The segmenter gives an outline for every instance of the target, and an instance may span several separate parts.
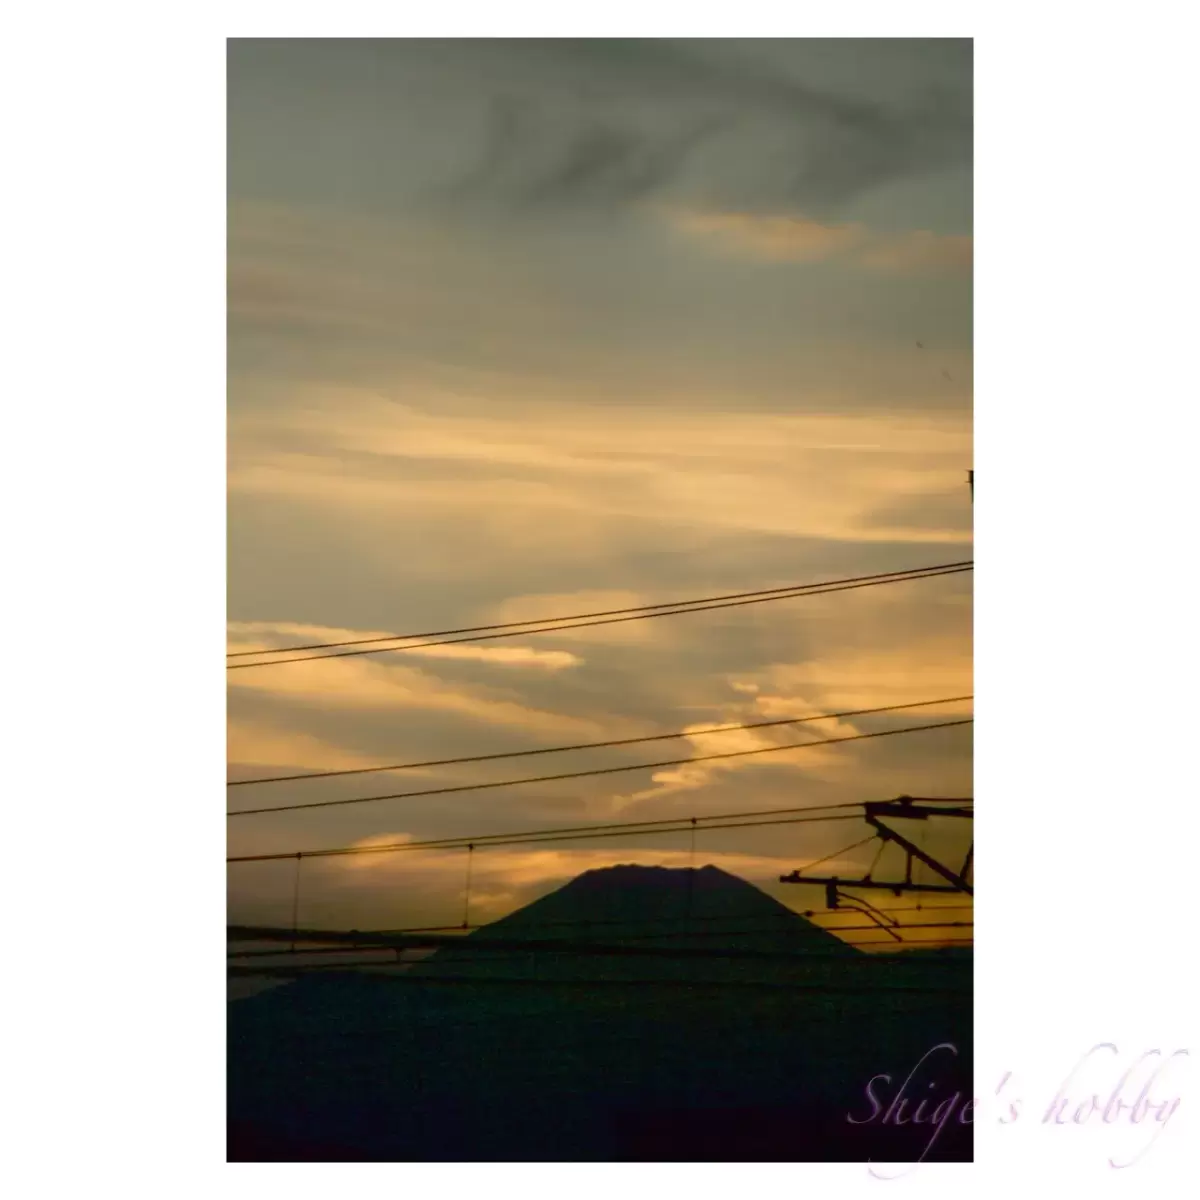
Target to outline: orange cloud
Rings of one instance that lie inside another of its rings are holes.
[[[970,420],[960,416],[696,411],[685,424],[669,413],[629,408],[618,424],[601,412],[547,407],[519,425],[484,415],[439,414],[348,388],[328,393],[315,389],[307,409],[239,421],[240,452],[228,475],[231,491],[278,496],[308,505],[349,507],[363,520],[385,520],[414,509],[459,518],[466,515],[487,534],[483,544],[503,543],[507,553],[530,546],[603,540],[614,521],[633,519],[715,531],[809,536],[847,540],[965,543],[971,536],[965,520],[955,528],[877,523],[873,515],[911,497],[962,492],[963,466],[971,452]],[[391,469],[391,461],[454,465],[453,477],[423,477]],[[459,472],[461,461],[507,468],[502,478]],[[277,450],[283,438],[310,445],[321,453]]]
[[[884,234],[859,223],[828,225],[797,215],[779,215],[738,212],[698,212],[676,209],[666,217],[674,228],[690,236],[705,238],[733,253],[773,262],[811,262],[839,258],[864,269],[903,272],[970,271],[973,264],[973,238],[961,235],[939,235],[926,230]]]
[[[763,720],[790,716],[811,700],[819,711],[842,711],[974,694],[969,608],[963,607],[962,629],[945,635],[927,634],[901,646],[864,647],[827,653],[815,661],[796,664],[778,663],[764,670],[754,703]],[[968,700],[914,709],[903,715],[914,724],[970,715],[974,705]],[[870,607],[881,616],[888,604],[898,602],[894,596],[890,601],[878,601]],[[864,621],[859,613],[859,626],[872,627],[870,619]],[[949,620],[949,611],[942,607],[942,621]]]
[[[229,645],[229,653],[242,653],[256,649],[268,650],[293,645],[320,645],[337,642],[356,642],[388,637],[387,631],[361,631],[287,622],[227,622],[227,633],[234,636]],[[520,646],[487,646],[451,643],[442,645],[415,646],[402,652],[408,657],[450,659],[505,666],[525,666],[554,671],[581,665],[583,660],[576,655],[562,650],[545,650]]]
[[[798,216],[778,216],[733,212],[698,212],[678,211],[671,218],[674,227],[688,234],[714,238],[732,250],[773,261],[819,261],[847,252],[861,245],[869,237],[864,227],[856,224],[830,226]]]
[[[230,763],[241,766],[289,768],[312,770],[348,770],[381,765],[383,760],[350,751],[314,736],[263,723],[237,720],[230,722],[227,733],[227,756]]]
[[[617,812],[671,795],[701,789],[739,771],[763,765],[800,767],[812,776],[852,770],[853,761],[837,746],[805,748],[805,744],[855,736],[861,730],[849,721],[831,720],[765,729],[732,730],[717,734],[711,732],[713,726],[767,719],[818,716],[823,710],[795,698],[783,712],[771,712],[763,697],[756,697],[752,712],[741,709],[732,710],[720,720],[690,727],[686,739],[690,752],[698,758],[711,754],[723,754],[795,746],[795,751],[781,749],[760,755],[748,754],[744,757],[683,764],[659,770],[652,775],[652,787],[612,798],[612,811]]]
[[[393,662],[386,665],[363,658],[350,657],[295,661],[285,666],[230,671],[229,686],[236,690],[257,693],[275,699],[309,704],[323,710],[336,707],[346,710],[415,710],[456,715],[487,723],[549,734],[594,737],[604,736],[595,722],[526,706],[505,692],[477,685],[450,684],[416,668]]]

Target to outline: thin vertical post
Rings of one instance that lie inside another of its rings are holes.
[[[294,878],[292,920],[293,933],[292,952],[296,950],[296,939],[298,932],[298,910],[300,887],[301,852],[297,852]]]
[[[462,928],[465,930],[469,928],[469,910],[472,875],[473,854],[474,848],[473,844],[469,844],[466,874]]]
[[[690,855],[687,884],[686,905],[686,924],[690,929],[693,905],[693,896],[695,872],[695,845],[697,818],[693,816],[690,820]]]

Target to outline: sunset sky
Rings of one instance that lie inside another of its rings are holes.
[[[229,55],[229,649],[322,642],[618,608],[970,559],[972,461],[972,67],[969,41],[231,41]],[[924,700],[972,692],[970,574],[595,629],[229,672],[230,779],[505,751]],[[492,791],[238,818],[228,821],[230,855],[923,795],[972,795],[970,726],[830,748]],[[785,744],[970,715],[963,703],[937,709],[502,763],[230,789],[229,808],[298,803]],[[458,850],[304,862],[301,924],[365,929],[461,920],[464,855]],[[495,918],[594,865],[692,862],[686,836],[482,852],[473,863],[472,917]],[[730,869],[800,910],[824,902],[818,893],[777,885],[777,876],[868,834],[866,826],[835,823],[701,834],[694,860]],[[230,866],[230,921],[291,923],[292,863]],[[962,857],[964,831],[929,829],[928,848]],[[823,868],[861,874],[872,854],[863,849]]]

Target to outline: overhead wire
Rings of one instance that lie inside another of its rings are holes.
[[[388,944],[364,945],[348,943],[335,946],[314,946],[302,949],[244,950],[227,950],[226,959],[238,959],[310,955],[345,954],[393,954],[396,948]],[[690,939],[709,937],[752,937],[779,931],[777,927],[759,929],[729,929],[702,931],[688,931],[680,936]],[[486,951],[492,947],[487,939],[476,942],[469,940],[469,934],[487,926],[458,925],[444,928],[448,931],[461,932],[462,936],[454,942],[439,942],[436,946],[462,946]],[[920,922],[895,927],[898,932],[917,929],[971,928],[974,922],[964,921],[947,922]],[[546,939],[541,944],[545,950],[553,952],[561,949],[569,953],[575,944],[557,939]],[[673,935],[660,933],[620,934],[621,943],[667,937]],[[867,932],[880,930],[874,923],[841,927],[834,932]],[[423,948],[415,944],[401,949],[412,950]],[[580,927],[595,923],[577,922]],[[805,952],[806,960],[813,952]]]
[[[845,910],[795,910],[785,907],[773,916],[753,918],[763,922],[763,928],[756,930],[741,930],[745,933],[777,931],[791,923],[783,918],[799,917],[809,920],[819,917],[842,917],[860,914]],[[669,926],[737,921],[743,922],[752,918],[726,914],[695,914],[691,916],[638,916],[636,925],[660,925]],[[524,927],[531,931],[555,930],[612,926],[627,926],[633,923],[629,918],[593,918],[566,920],[529,922]],[[355,932],[355,936],[390,938],[422,934],[461,933],[463,928],[461,924],[407,927]],[[920,912],[928,914],[971,911],[973,904],[935,905],[921,909],[911,905],[905,906],[878,908],[873,911],[885,914]],[[262,940],[264,932],[278,932],[255,927],[231,925],[226,930],[230,942]],[[852,926],[827,927],[829,932],[850,931]],[[469,925],[467,930],[472,931],[487,927],[486,925]],[[335,930],[329,936],[345,938],[346,934]],[[320,934],[309,931],[308,936],[320,938]],[[877,924],[863,928],[877,929]],[[914,926],[901,925],[897,928],[909,928]]]
[[[797,952],[772,948],[765,949],[740,946],[685,946],[679,943],[656,946],[632,946],[630,936],[615,942],[601,942],[515,936],[481,937],[460,932],[403,938],[330,930],[303,930],[298,940],[326,946],[335,941],[342,941],[342,953],[363,953],[381,950],[450,949],[457,953],[488,955],[516,950],[538,954],[627,956],[631,958],[700,959],[704,958],[785,961],[803,965],[824,959],[848,961],[832,940]],[[287,929],[258,929],[258,941],[287,941],[290,935]],[[227,952],[227,958],[241,958],[242,952]]]
[[[893,572],[886,575],[836,581],[828,585],[815,584],[770,590],[770,594],[753,593],[742,599],[731,599],[718,603],[695,601],[637,608],[629,615],[602,616],[594,614],[599,619],[551,618],[533,628],[502,627],[501,631],[412,642],[402,645],[361,647],[361,642],[313,644],[333,652],[269,659],[265,661],[227,663],[227,670],[246,669],[325,659],[375,654],[505,638],[723,609],[767,602],[772,600],[797,598],[962,573],[973,569],[973,563],[965,561],[948,567],[916,569],[906,572]],[[292,653],[290,648],[235,652],[227,657]],[[396,641],[400,637],[387,637],[370,641]],[[352,649],[335,649],[342,645],[359,646]],[[522,627],[534,622],[521,622]],[[490,627],[475,627],[483,631]],[[610,610],[616,614],[624,610]]]
[[[871,842],[879,835],[873,830],[867,837],[848,846],[835,851],[800,868],[801,872],[807,871]]]
[[[973,717],[956,720],[864,733],[838,738],[821,739],[796,745],[762,747],[646,763],[631,764],[518,779],[467,784],[382,795],[325,800],[229,811],[226,817],[237,817],[267,813],[331,807],[460,793],[537,783],[601,776],[640,770],[651,770],[708,761],[725,760],[763,754],[803,750],[815,747],[956,727],[973,724]]]
[[[702,729],[676,731],[668,733],[569,745],[367,767],[301,773],[250,779],[227,781],[226,787],[235,787],[427,768],[439,766],[458,765],[595,749],[611,748],[727,732],[757,729],[869,715],[972,700],[974,696],[964,695],[832,713],[754,722],[734,723]]]
[[[354,846],[295,852],[258,854],[227,857],[226,862],[232,863],[288,860],[298,857],[325,857],[371,853],[386,853],[413,850],[442,850],[463,848],[465,841],[450,843],[422,843],[402,842],[383,845]],[[619,836],[638,836],[684,832],[690,830],[690,825],[681,824],[677,826],[651,829],[619,828],[536,837],[521,836],[481,843],[476,839],[475,846],[531,845],[549,842],[583,840]],[[703,825],[702,830],[746,828],[818,822],[823,821],[830,822],[862,819],[858,813],[814,817],[780,818],[763,821],[733,822]]]
[[[645,821],[568,827],[464,837],[363,845],[323,849],[234,856],[226,858],[227,863],[285,860],[297,857],[316,857],[423,850],[445,850],[465,848],[469,844],[482,847],[627,835],[687,832],[696,827],[701,830],[864,819],[862,812],[847,812],[848,809],[863,809],[862,802],[846,802],[837,804],[718,814],[685,818],[665,818]],[[927,800],[926,803],[960,803],[959,801]],[[770,818],[760,821],[748,818]]]
[[[637,828],[672,826],[687,828],[684,824],[693,818],[672,818],[563,827],[525,831],[400,842],[386,845],[354,848],[358,852],[386,851],[392,849],[444,849],[465,847],[469,842],[484,845],[516,839],[524,841],[547,835],[615,831]],[[713,814],[694,818],[698,821],[708,821],[792,815],[798,813],[812,814],[862,808],[860,802],[845,802],[832,805],[802,806],[746,812]],[[242,861],[246,859],[229,859],[226,861]]]
[[[973,566],[972,560],[960,560],[955,562],[817,582],[810,584],[783,585],[779,587],[614,609],[564,615],[560,617],[546,617],[469,627],[463,627],[399,635],[378,635],[365,638],[228,652],[226,658],[237,658],[272,653],[297,653],[302,651],[356,646],[386,642],[510,629],[556,621],[578,620],[671,608],[676,608],[719,601],[790,592],[845,583],[884,579],[922,572]]]

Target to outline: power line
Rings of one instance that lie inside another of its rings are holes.
[[[802,870],[806,871],[837,858],[874,840],[879,835],[873,830],[867,837],[848,846],[835,851],[813,862],[807,864]]]
[[[531,930],[563,929],[656,924],[683,924],[689,926],[687,936],[703,936],[689,927],[698,924],[743,920],[738,917],[726,914],[693,914],[679,917],[640,917],[636,920],[608,918],[564,921],[540,921],[524,926]],[[766,922],[761,929],[733,931],[739,934],[766,933],[786,928],[785,917],[799,917],[810,921],[818,917],[840,917],[862,915],[856,910],[795,910],[786,908],[772,918],[760,918]],[[368,931],[371,936],[384,937],[437,933],[455,933],[479,930],[487,925],[451,925],[427,926]],[[873,909],[880,914],[923,913],[930,914],[971,911],[973,906],[968,904],[889,907]],[[227,930],[228,941],[264,940],[246,934],[252,927],[230,926]],[[855,930],[860,927],[840,925],[819,928],[835,933]],[[923,927],[919,925],[896,925],[893,929]],[[289,951],[280,953],[316,953],[309,950]],[[881,929],[877,924],[861,927],[872,930]],[[341,952],[349,952],[346,946],[339,946]],[[228,957],[238,956],[229,951]],[[381,947],[368,947],[373,951]]]
[[[845,810],[863,808],[859,801],[838,804],[716,814],[691,818],[669,818],[612,824],[565,827],[510,833],[356,846],[328,849],[227,857],[227,863],[269,861],[308,857],[394,852],[410,850],[440,850],[461,849],[473,843],[478,848],[516,844],[539,844],[544,841],[570,840],[628,835],[688,832],[694,827],[702,830],[824,821],[863,820],[862,812],[847,814]],[[935,800],[925,803],[961,803],[957,801]],[[794,820],[782,820],[798,813],[805,815]],[[749,818],[780,818],[750,822]],[[704,823],[693,826],[693,821]]]
[[[645,828],[651,826],[669,826],[673,828],[662,831],[675,832],[674,826],[690,825],[691,818],[673,817],[668,818],[597,825],[572,826],[519,832],[432,839],[415,842],[392,843],[379,846],[354,848],[346,851],[360,853],[406,849],[439,849],[462,848],[471,843],[486,845],[512,840],[528,841],[545,835],[583,833]],[[797,813],[816,813],[862,808],[860,802],[846,802],[841,804],[795,807],[747,812],[712,814],[695,818],[698,822],[790,815]],[[257,859],[257,855],[248,859],[227,859],[227,861],[245,861]],[[290,854],[281,856],[273,855],[269,857],[294,857]]]
[[[776,600],[789,599],[962,573],[973,569],[973,562],[944,568],[928,568],[876,577],[866,577],[860,582],[850,580],[836,581],[829,585],[798,585],[793,588],[772,590],[771,594],[753,594],[747,599],[733,599],[722,603],[678,602],[672,605],[646,606],[633,611],[633,615],[604,617],[600,619],[576,620],[566,617],[546,619],[553,623],[528,628],[503,627],[505,631],[416,642],[399,646],[373,646],[369,648],[336,650],[332,653],[304,655],[258,662],[227,663],[227,670],[246,669],[325,659],[419,649],[434,646],[483,641],[699,612],[705,612]],[[288,647],[277,650],[237,652],[237,656],[289,653]],[[327,643],[323,648],[359,644],[351,643]],[[649,611],[652,607],[669,609],[669,611]],[[525,627],[532,622],[521,622]]]
[[[526,842],[547,835],[618,831],[667,826],[672,827],[656,831],[675,832],[675,826],[690,825],[691,818],[668,818],[597,825],[572,826],[528,831],[436,839],[352,848],[327,853],[365,853],[407,849],[441,849],[462,848],[471,842],[483,846],[511,841]],[[862,808],[860,802],[848,802],[840,804],[796,807],[748,812],[712,814],[695,818],[698,822],[791,815],[798,813],[814,813],[840,811]],[[262,856],[249,856],[226,861],[256,861]],[[294,857],[294,854],[267,856],[271,858]],[[300,852],[306,854],[321,852]]]
[[[577,620],[670,608],[793,591],[800,589],[905,575],[912,573],[972,565],[971,560],[963,560],[958,562],[830,581],[821,581],[807,585],[786,585],[775,588],[705,597],[694,599],[567,615],[557,618],[541,618],[471,627],[465,627],[400,635],[383,635],[367,638],[226,653],[227,659],[273,653],[287,653],[373,644],[391,641],[438,637],[515,628],[522,626],[543,624],[549,621]]]
[[[374,945],[362,946],[347,944],[336,946],[321,946],[301,949],[247,950],[227,952],[227,959],[271,958],[292,956],[394,954],[396,949],[387,945]],[[680,935],[689,939],[720,937],[754,937],[778,931],[771,929],[734,929],[694,932]],[[914,929],[971,928],[973,922],[926,922],[895,927],[896,933]],[[548,952],[555,953],[561,949],[569,955],[572,951],[572,944],[554,939],[547,939],[539,944]],[[631,941],[673,936],[665,932],[622,936],[622,944]],[[881,931],[879,925],[863,924],[845,927],[837,932],[858,932]],[[475,945],[464,933],[462,944],[485,951],[495,948],[487,941]],[[455,926],[450,928],[473,932],[487,926]],[[808,960],[813,955],[812,951],[803,953],[804,960]],[[914,939],[940,942],[941,938],[934,937],[927,939]],[[408,949],[419,949],[423,947],[413,946]],[[439,943],[439,946],[455,943]]]
[[[315,945],[299,949],[295,947],[267,950],[227,950],[227,959],[344,954],[394,954],[397,948],[390,943],[362,944],[351,941],[336,945]],[[687,939],[733,937],[750,937],[793,932],[775,921],[762,927],[707,930],[690,930],[676,934],[669,931],[632,934],[615,934],[620,940],[618,944],[679,936]],[[437,946],[464,946],[485,951],[496,948],[491,939],[472,941],[468,935],[489,926],[485,925],[457,925],[414,931],[420,933],[462,934],[456,941],[438,941]],[[972,928],[972,921],[947,921],[914,923],[892,927],[895,932],[919,929]],[[568,954],[575,943],[558,938],[534,939],[539,949],[555,952],[561,948]],[[846,932],[882,932],[880,925],[867,923],[840,927],[829,932],[835,934]],[[571,928],[591,928],[605,923],[578,921],[567,923]],[[417,940],[400,950],[418,950],[426,947]],[[805,951],[804,958],[830,952]],[[654,919],[636,924],[653,924]],[[713,918],[697,917],[697,922]],[[237,937],[236,941],[252,940]]]
[[[678,944],[658,945],[632,945],[629,938],[616,942],[535,938],[512,936],[479,937],[460,933],[423,935],[408,937],[327,931],[304,930],[297,937],[297,941],[328,945],[333,941],[341,941],[343,953],[379,950],[445,949],[471,956],[492,957],[498,952],[532,953],[548,957],[591,956],[657,959],[717,959],[790,963],[803,967],[821,961],[863,963],[859,956],[847,956],[831,942],[825,942],[821,948],[811,947],[801,950],[766,949],[716,945],[696,946]],[[259,936],[255,940],[284,941],[288,931],[270,928],[256,930],[252,927],[235,932]],[[247,956],[245,952],[227,952],[227,958]],[[920,940],[939,942],[944,939],[936,938]],[[255,956],[262,952],[252,951],[248,955]]]
[[[381,846],[356,846],[308,851],[227,857],[227,863],[290,860],[303,857],[323,857],[372,853],[385,853],[412,850],[439,850],[460,849],[469,844],[466,839],[453,842],[414,843],[394,843]],[[598,838],[638,836],[685,832],[692,826],[680,824],[676,827],[651,828],[621,827],[611,828],[597,827],[598,832],[575,832],[540,837],[518,836],[486,842],[481,845],[478,840],[471,840],[477,848],[511,845],[539,845],[548,842],[586,840]],[[818,822],[855,821],[863,819],[860,814],[788,818],[778,818],[762,821],[743,821],[704,825],[702,830],[731,829]]]
[[[460,926],[461,935],[445,934],[427,944],[421,939],[411,939],[407,946],[345,943],[337,946],[318,946],[302,949],[247,950],[227,951],[227,959],[238,959],[317,955],[382,954],[427,948],[450,948],[477,951],[485,955],[501,950],[526,950],[553,955],[598,953],[615,956],[625,952],[637,957],[707,957],[730,958],[747,957],[781,959],[805,963],[817,959],[833,958],[842,962],[842,955],[831,950],[784,953],[727,948],[687,947],[629,947],[629,942],[674,936],[667,932],[621,935],[620,942],[612,944],[568,941],[563,939],[474,939],[469,934],[486,926]],[[685,933],[678,936],[690,939],[705,937],[752,937],[780,931],[776,929],[733,929]],[[911,929],[970,928],[973,922],[922,923],[896,927],[898,932]],[[846,933],[879,930],[879,925],[864,924],[845,927]],[[926,940],[940,941],[937,937]]]
[[[893,948],[898,946],[921,947],[940,949],[946,946],[973,946],[973,938],[944,938],[935,936],[928,938],[903,939],[899,942],[893,941],[881,941],[877,939],[861,939],[847,940],[846,944],[857,947],[868,946],[882,946]]]
[[[973,909],[973,904],[947,905],[932,903],[924,905],[913,905],[898,907],[875,908],[876,912],[887,915],[908,912],[924,912],[928,913],[960,911],[969,911]],[[804,910],[797,914],[809,919],[820,917],[839,917],[849,914],[854,910],[840,909],[836,910]],[[839,881],[843,887],[853,888],[853,881]],[[840,927],[828,927],[833,931]]]
[[[329,807],[397,799],[407,799],[498,788],[535,783],[566,780],[724,759],[730,759],[775,752],[791,751],[846,742],[891,736],[972,724],[973,717],[953,721],[852,735],[848,737],[825,739],[789,746],[774,746],[654,762],[627,765],[511,780],[462,785],[392,794],[310,802],[227,812],[227,818],[257,814]]]
[[[762,928],[742,928],[707,930],[682,930],[677,933],[664,932],[619,934],[620,945],[632,941],[642,941],[667,937],[689,938],[754,937],[770,933],[790,932],[777,922],[773,927],[769,925]],[[973,928],[973,921],[959,921],[921,922],[891,927],[896,933],[911,929]],[[844,932],[882,932],[882,926],[872,923],[844,926],[824,931],[834,935]],[[554,939],[547,939],[545,943],[548,949],[554,949],[560,942]],[[488,938],[479,942],[481,948],[488,946]],[[593,923],[580,922],[581,925]]]
[[[227,782],[227,787],[244,786],[395,771],[451,765],[459,765],[498,760],[593,749],[610,748],[733,731],[773,727],[831,719],[839,719],[972,700],[973,696],[967,695],[819,715],[748,723],[728,724],[701,730],[672,732],[663,734],[554,747],[360,768],[314,772]]]
[[[522,928],[532,931],[638,925],[685,925],[689,927],[686,936],[699,936],[690,926],[732,921],[743,922],[752,919],[763,922],[762,929],[737,929],[738,934],[773,932],[790,927],[792,918],[798,917],[810,920],[815,917],[862,915],[850,910],[814,910],[796,911],[785,906],[770,917],[764,916],[747,917],[734,914],[693,914],[685,916],[640,916],[635,919],[601,918],[527,922]],[[343,945],[337,947],[345,952],[357,946],[356,937],[383,939],[421,934],[462,933],[463,925],[446,925],[397,928],[346,933],[336,930],[330,936],[342,939]],[[881,914],[920,912],[931,914],[972,911],[973,905],[907,906],[874,909]],[[265,940],[263,927],[227,926],[227,940],[231,942]],[[828,927],[829,932],[849,931],[858,928],[854,926]],[[306,937],[320,938],[320,933],[306,930]],[[487,925],[469,925],[467,931],[482,929]],[[390,948],[385,942],[367,949]],[[900,925],[897,929],[920,927],[916,925]],[[880,928],[877,924],[863,927],[872,930]],[[644,936],[668,936],[664,933]],[[278,930],[266,930],[277,934]]]

